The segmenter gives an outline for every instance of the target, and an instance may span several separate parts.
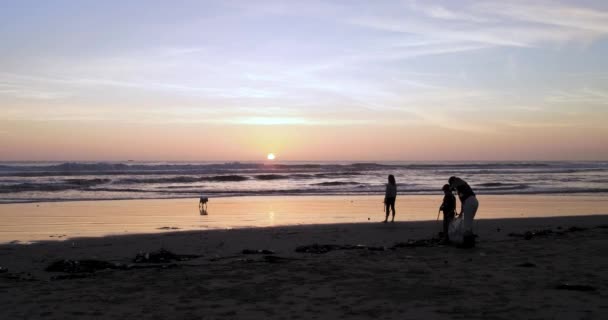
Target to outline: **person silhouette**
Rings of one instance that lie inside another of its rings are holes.
[[[454,218],[455,217],[456,201],[449,184],[445,184],[442,189],[444,196],[443,201],[439,209],[439,211],[443,212],[443,236],[444,242],[449,243],[449,239],[448,230],[449,225]]]
[[[388,220],[389,215],[389,211],[392,210],[392,218],[391,222],[394,222],[395,216],[395,204],[397,193],[397,187],[395,178],[392,174],[388,176],[388,183],[386,187],[384,202],[386,215],[384,222],[385,224]]]
[[[479,203],[474,192],[467,182],[460,178],[453,176],[448,180],[451,189],[457,191],[461,204],[461,214],[463,221],[464,228],[463,247],[474,247],[475,243],[475,237],[473,233],[473,220],[479,207]]]

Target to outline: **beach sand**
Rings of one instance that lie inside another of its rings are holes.
[[[9,270],[0,274],[0,318],[5,319],[283,319],[569,319],[603,319],[608,312],[608,215],[592,216],[479,220],[476,225],[479,238],[475,249],[461,249],[450,246],[394,246],[409,240],[429,239],[439,231],[440,225],[435,221],[417,222],[338,224],[221,230],[208,230],[87,238],[29,244],[0,244],[0,265]],[[44,271],[47,266],[59,259],[95,259],[112,263],[116,269],[72,273]],[[201,255],[190,260],[155,263],[133,263],[138,252],[152,252],[162,248],[180,254]],[[366,246],[319,254],[295,252],[297,247],[315,244]],[[275,254],[242,254],[243,249],[271,249]],[[529,241],[525,239],[525,231],[549,229],[551,233],[528,234]]]

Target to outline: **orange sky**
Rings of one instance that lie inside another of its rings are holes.
[[[273,126],[189,124],[181,126],[132,124],[44,122],[35,123],[17,122],[3,125],[10,130],[11,135],[0,135],[0,143],[3,147],[2,160],[129,160],[244,161],[264,159],[269,152],[274,152],[279,160],[316,160],[320,161],[347,160],[367,161],[380,160],[597,160],[608,159],[608,129],[552,128],[530,128],[481,133],[426,126],[381,125],[311,126],[278,125]]]

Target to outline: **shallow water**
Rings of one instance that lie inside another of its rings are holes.
[[[0,204],[0,244],[12,241],[28,242],[42,240],[64,240],[69,238],[138,233],[150,233],[183,230],[198,230],[309,224],[346,223],[380,223],[384,218],[382,197],[378,196],[270,196],[211,198],[206,215],[200,215],[197,199],[135,200],[53,202],[16,204]],[[566,216],[608,214],[608,197],[597,195],[479,195],[480,207],[476,219]],[[441,201],[441,195],[412,195],[398,197],[396,205],[397,211],[396,222],[410,221],[433,220],[437,218],[437,209]],[[178,228],[164,231],[163,227]]]

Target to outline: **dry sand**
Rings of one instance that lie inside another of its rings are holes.
[[[397,243],[413,239],[430,239],[440,227],[438,222],[401,222],[393,224],[369,223],[282,227],[232,230],[213,230],[92,238],[30,244],[8,244],[0,246],[0,265],[9,271],[0,274],[0,319],[224,319],[242,318],[257,319],[369,319],[605,319],[608,313],[608,216],[570,217],[485,220],[477,221],[478,245],[473,249],[461,249],[450,246],[410,247],[391,248]],[[44,271],[49,264],[58,259],[97,259],[114,263],[121,268],[74,274]],[[175,253],[201,255],[195,259],[154,264],[134,264],[133,260],[138,252],[150,252],[163,248]],[[386,250],[357,249],[332,251],[322,254],[295,252],[296,247],[313,244],[364,245]],[[553,233],[533,237],[529,240],[507,234],[551,228]],[[263,255],[244,255],[242,249],[265,249],[275,251],[276,260],[269,260]],[[589,286],[590,291],[558,290],[561,284]],[[574,226],[584,229],[567,230]],[[150,268],[134,268],[128,265]]]

